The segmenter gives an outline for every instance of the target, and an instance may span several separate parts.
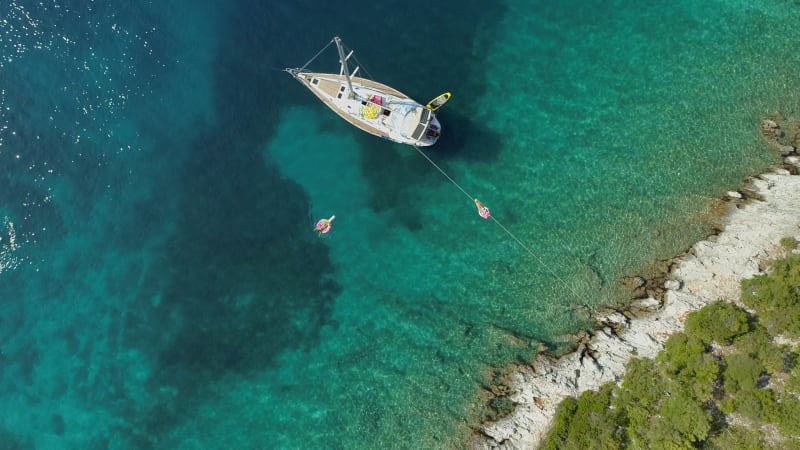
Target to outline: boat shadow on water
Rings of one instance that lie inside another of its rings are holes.
[[[410,147],[378,141],[368,135],[361,135],[359,139],[361,151],[361,170],[370,187],[369,206],[377,213],[390,213],[392,223],[402,226],[411,231],[419,231],[424,225],[422,218],[416,208],[420,201],[420,185],[438,186],[443,182],[442,176]],[[439,165],[446,168],[450,163],[487,164],[496,160],[502,148],[498,135],[482,125],[470,122],[466,116],[448,111],[441,116],[449,131],[441,136],[436,145],[425,149],[426,154]],[[460,200],[454,196],[453,201]]]

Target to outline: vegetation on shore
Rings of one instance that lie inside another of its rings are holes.
[[[567,398],[559,406],[550,431],[540,448],[549,449],[587,449],[648,448],[671,449],[699,448],[706,449],[800,449],[800,368],[798,340],[800,336],[800,254],[772,262],[768,272],[742,282],[742,302],[746,309],[724,301],[718,301],[690,314],[687,318],[685,331],[671,336],[655,360],[631,359],[621,384],[609,382],[598,391],[585,391],[578,399]],[[788,237],[781,242],[789,250],[797,248],[797,241]]]

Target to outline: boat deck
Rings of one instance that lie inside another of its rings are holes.
[[[342,102],[333,102],[343,92],[342,87],[346,82],[343,75],[319,73],[302,73],[298,78],[330,108],[352,125],[373,135],[392,140],[388,132],[370,124],[358,116],[358,108],[362,106],[360,101],[355,100],[351,101],[352,105],[348,105],[349,114],[341,108]],[[378,90],[390,94],[399,99],[410,99],[407,95],[383,84],[359,77],[352,77],[351,82],[355,85]],[[311,82],[315,79],[319,80],[315,85]]]
[[[336,97],[340,90],[341,84],[329,80],[321,79],[318,84],[318,88],[331,97]]]

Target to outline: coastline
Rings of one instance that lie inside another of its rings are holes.
[[[784,164],[758,176],[747,179],[741,191],[730,191],[725,195],[729,209],[723,220],[723,230],[695,244],[684,254],[673,258],[661,286],[653,287],[641,277],[632,278],[633,287],[649,294],[633,301],[625,311],[605,310],[593,317],[597,325],[593,331],[579,333],[576,337],[576,350],[558,358],[541,352],[530,365],[514,366],[500,392],[517,406],[510,414],[496,421],[482,424],[469,441],[471,449],[535,449],[547,434],[559,403],[568,396],[577,397],[584,391],[593,390],[610,381],[619,382],[624,375],[627,362],[634,357],[654,358],[672,334],[683,330],[687,314],[719,299],[739,303],[740,281],[762,272],[766,261],[782,256],[786,253],[778,241],[786,237],[800,237],[800,159],[796,154],[796,139],[789,146],[783,142],[785,119],[777,117],[762,120],[762,133],[769,143],[784,155]],[[798,138],[796,123],[791,123],[792,139]]]

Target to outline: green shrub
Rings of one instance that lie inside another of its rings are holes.
[[[755,310],[760,320],[773,335],[784,333],[788,336],[793,337],[800,336],[800,254],[774,262],[769,273],[761,275],[742,281],[742,301],[749,307]]]
[[[619,394],[616,399],[621,406],[637,406],[645,409],[649,415],[654,410],[657,402],[663,393],[664,389],[663,379],[658,372],[653,361],[648,359],[634,358],[628,364],[626,375],[622,382]]]
[[[667,376],[674,378],[685,386],[692,387],[691,392],[701,401],[706,401],[711,398],[713,391],[713,384],[718,377],[720,369],[718,361],[711,355],[706,352],[706,347],[698,338],[689,336],[683,333],[676,333],[667,340],[664,351],[656,357]]]
[[[789,250],[794,250],[798,248],[798,242],[795,238],[791,237],[787,237],[780,240],[780,244],[785,248]]]
[[[779,408],[777,412],[778,416],[777,420],[780,431],[785,434],[795,436],[800,436],[800,399],[791,394],[784,393],[780,399]]]
[[[688,315],[686,325],[686,333],[697,338],[706,343],[715,342],[724,345],[730,344],[733,338],[749,331],[749,319],[746,312],[732,304],[722,301],[718,301]]]
[[[760,417],[760,419],[766,422],[776,422],[779,416],[778,409],[779,406],[776,400],[776,392],[772,389],[767,388],[763,389],[758,389],[753,391],[753,395],[759,400],[762,410]]]
[[[734,339],[734,348],[744,354],[757,358],[769,373],[775,374],[783,371],[786,355],[787,348],[773,344],[772,339],[763,325],[757,323],[752,325],[752,330],[748,333]]]
[[[795,363],[794,367],[790,370],[788,378],[785,384],[786,390],[792,392],[796,394],[800,394],[800,364]]]
[[[567,405],[559,405],[556,421],[542,448],[551,449],[575,448],[586,449],[616,449],[622,446],[622,435],[617,433],[618,425],[617,411],[609,409],[612,393],[615,386],[613,383],[607,383],[598,392],[587,391],[582,394],[577,401],[571,398]]]
[[[765,422],[773,422],[777,421],[779,415],[777,409],[778,406],[775,400],[774,393],[771,389],[759,389],[757,390],[743,391],[737,394],[734,400],[735,407],[735,411],[743,416],[753,420]]]
[[[506,396],[497,396],[490,401],[490,406],[494,412],[494,414],[497,419],[508,416],[515,410],[516,404]]]
[[[732,354],[725,357],[726,367],[723,374],[725,391],[729,394],[737,395],[742,391],[749,391],[755,389],[759,377],[764,370],[764,368],[758,360],[748,355],[742,354]]]
[[[760,430],[750,430],[744,427],[732,426],[722,430],[715,436],[711,438],[705,443],[704,448],[711,450],[760,450],[765,449],[765,445],[761,435]]]
[[[733,397],[728,397],[717,402],[718,407],[720,411],[726,414],[732,414],[736,409],[735,403]]]
[[[791,439],[784,439],[780,444],[780,450],[800,450],[800,441],[795,440]],[[777,447],[772,447],[771,450],[774,449],[779,448]]]
[[[679,373],[683,370],[691,365],[695,357],[706,353],[706,345],[700,340],[692,335],[691,337],[684,333],[676,333],[669,337],[665,345],[665,351],[660,352],[656,359],[660,363],[668,370],[673,373]]]
[[[577,409],[577,400],[571,397],[567,397],[561,402],[557,408],[552,427],[548,433],[547,437],[541,447],[544,449],[557,449],[565,443],[568,437],[570,430],[569,428]]]
[[[684,441],[683,436],[679,433],[677,429],[668,422],[662,419],[658,419],[653,422],[647,430],[645,430],[646,436],[644,443],[637,448],[647,449],[654,448],[668,450],[684,450],[694,447],[688,442]]]
[[[650,448],[691,448],[696,444],[706,439],[711,428],[711,414],[703,408],[702,404],[695,399],[680,392],[674,392],[665,399],[657,417],[653,422],[647,433]]]
[[[629,439],[635,442],[642,442],[646,439],[644,435],[649,426],[650,417],[655,413],[666,388],[664,379],[659,373],[653,360],[647,359],[634,358],[628,364],[626,374],[618,392],[612,401],[614,408],[622,412],[627,424],[626,428]]]

